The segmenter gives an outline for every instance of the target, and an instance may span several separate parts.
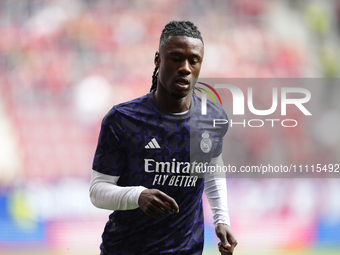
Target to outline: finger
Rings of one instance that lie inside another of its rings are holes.
[[[153,218],[156,218],[157,219],[161,217],[162,215],[159,214],[149,209],[146,211],[145,210],[145,214]]]
[[[232,252],[227,251],[227,252],[220,251],[221,255],[232,255]]]
[[[228,243],[223,243],[223,242],[222,240],[219,244],[219,250],[223,255],[226,254],[232,254],[233,249],[229,243],[227,242]]]
[[[222,255],[232,254],[232,253],[228,248],[224,247],[222,243],[220,242],[218,245],[219,251],[220,251]]]
[[[219,252],[223,255],[232,255],[232,252],[224,249],[223,248],[219,248]]]
[[[237,241],[235,240],[231,241],[230,239],[229,244],[230,242],[230,247],[229,249],[232,253],[237,244]]]
[[[223,244],[225,243],[222,243],[222,246],[227,249],[231,248],[231,245],[228,241],[227,243]]]
[[[178,212],[173,208],[171,207],[170,203],[166,202],[163,202],[166,204],[167,212],[171,213],[172,214]]]
[[[154,218],[159,218],[165,215],[165,211],[158,207],[153,205],[151,205],[146,209],[145,213],[150,216]]]
[[[235,238],[232,234],[228,234],[228,239],[227,237],[229,244],[230,242],[231,246],[235,247],[237,244],[237,242]]]
[[[173,212],[174,214],[174,209],[171,208],[169,204],[169,203],[162,201],[162,199],[157,197],[156,195],[154,199],[152,202],[151,202],[153,206],[154,206],[161,209],[163,211],[165,211],[172,214]]]
[[[176,213],[180,212],[179,211],[179,207],[175,200],[171,197],[162,192],[160,199],[166,204],[171,207],[172,210]]]
[[[149,209],[147,209],[143,212],[148,216],[149,216],[153,218],[157,218],[157,219],[161,217],[160,215]]]
[[[229,248],[232,246],[228,243],[229,244],[223,244],[221,241],[219,244],[219,247],[229,251]]]
[[[163,210],[164,209],[158,206],[151,205],[149,208],[151,211],[161,216],[164,216],[166,212]]]
[[[220,255],[232,255],[232,252],[228,251],[224,251],[220,250],[218,251],[222,254]]]
[[[232,253],[237,244],[237,242],[232,232],[228,232],[227,236],[228,234],[227,239],[228,241],[231,246],[229,250],[230,250]]]

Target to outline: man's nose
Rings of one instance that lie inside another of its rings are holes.
[[[188,60],[184,60],[184,62],[183,60],[179,69],[179,72],[183,74],[186,74],[187,75],[191,73],[190,64]]]

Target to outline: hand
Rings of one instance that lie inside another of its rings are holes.
[[[140,208],[145,214],[154,218],[159,218],[165,215],[166,213],[167,212],[173,214],[173,213],[177,213],[179,212],[179,208],[175,200],[161,191],[157,189],[145,189],[140,195],[138,202]]]
[[[220,223],[216,225],[215,230],[217,236],[221,241],[218,246],[220,251],[222,255],[232,255],[234,249],[237,244],[237,242],[233,233],[230,227],[230,226]]]

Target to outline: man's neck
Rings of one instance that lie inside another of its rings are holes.
[[[161,89],[159,90],[157,89],[154,94],[154,98],[158,106],[164,110],[171,113],[179,113],[187,111],[190,109],[191,102],[192,92],[191,92],[186,96],[182,98],[177,98],[174,96],[167,93],[162,93]]]

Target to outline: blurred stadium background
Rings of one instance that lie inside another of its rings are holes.
[[[334,0],[268,0],[190,1],[168,0],[129,1],[53,0],[0,0],[0,255],[30,255],[99,254],[100,236],[110,211],[96,209],[90,202],[88,195],[91,166],[102,117],[115,104],[135,98],[149,91],[154,67],[153,60],[162,28],[171,20],[191,20],[199,27],[205,41],[205,58],[200,77],[266,78],[339,77],[340,59],[340,1]],[[232,179],[228,181],[229,205],[233,228],[239,241],[236,254],[340,254],[340,183],[338,179]],[[217,244],[210,210],[205,199],[206,241],[204,254],[217,254]],[[249,149],[250,154],[256,150],[255,146]]]

